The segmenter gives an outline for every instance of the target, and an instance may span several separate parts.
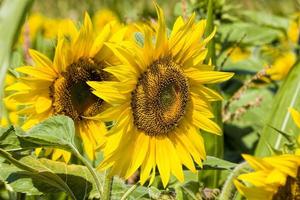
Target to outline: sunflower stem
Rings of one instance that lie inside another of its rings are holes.
[[[213,32],[214,28],[214,19],[213,4],[213,0],[208,0],[207,11],[207,23],[205,33],[205,37],[207,37]],[[213,65],[217,64],[216,63],[215,45],[214,38],[212,38],[208,44],[207,46],[208,50],[207,58],[206,59],[206,63],[209,63],[210,59]],[[215,69],[218,70],[220,69]]]
[[[249,165],[245,162],[243,162],[238,165],[237,165],[230,175],[229,175],[224,184],[220,195],[219,198],[219,199],[226,200],[232,200],[234,196],[235,192],[236,194],[236,189],[233,183],[233,180],[239,175],[244,172],[244,171],[248,166]]]
[[[203,132],[203,136],[206,143],[206,148],[207,154],[213,156],[221,158],[223,157],[223,136],[217,136],[210,133]],[[214,188],[218,187],[218,183],[220,174],[220,171],[216,170],[211,170],[203,173],[199,173],[199,182],[205,182],[205,186]],[[207,23],[205,33],[205,37],[207,37],[213,32],[214,28],[214,14],[213,10],[214,4],[213,0],[207,0]],[[207,45],[208,51],[207,57],[204,63],[210,63],[215,66],[216,66],[216,62],[215,45],[214,39],[213,37]],[[212,105],[213,109],[213,113],[215,117],[215,121],[221,129],[223,128],[221,112],[222,106],[222,102],[214,102]],[[217,86],[211,87],[211,88],[217,91],[220,89]],[[217,67],[214,70],[219,70]]]
[[[111,193],[113,181],[113,176],[109,175],[108,171],[106,171],[104,183],[104,189],[102,197],[102,200],[110,200],[111,198]]]
[[[98,177],[94,169],[87,159],[82,156],[76,148],[77,147],[72,146],[71,149],[72,147],[72,152],[74,153],[76,157],[78,157],[87,168],[90,172],[92,176],[93,177],[96,184],[97,189],[100,195],[101,198],[102,196],[102,186]]]
[[[137,183],[133,185],[124,193],[124,194],[121,198],[120,200],[126,200],[129,195],[138,187],[138,183]]]

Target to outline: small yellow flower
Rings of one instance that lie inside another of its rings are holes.
[[[115,107],[101,114],[108,121],[115,120],[116,124],[110,131],[108,141],[104,153],[104,160],[98,169],[111,168],[111,173],[127,179],[140,168],[140,181],[142,185],[150,178],[151,183],[158,167],[162,182],[165,188],[172,174],[182,182],[184,178],[182,164],[195,173],[196,172],[194,161],[201,166],[206,156],[203,139],[198,128],[218,135],[222,134],[221,128],[212,120],[214,116],[209,102],[223,100],[219,94],[205,85],[219,83],[231,78],[234,74],[230,73],[213,71],[213,66],[202,63],[207,55],[206,45],[214,35],[213,33],[205,39],[203,35],[206,24],[205,19],[195,23],[195,14],[185,21],[180,16],[174,24],[173,29],[168,37],[164,14],[160,7],[156,3],[155,5],[158,16],[158,23],[152,29],[148,26],[138,27],[144,38],[144,43],[137,43],[133,40],[114,45],[109,45],[117,57],[121,60],[122,64],[104,69],[117,77],[119,81],[87,82],[94,89],[93,93]]]
[[[290,155],[286,154],[284,155],[261,158],[257,158],[249,155],[243,155],[244,158],[253,169],[255,171],[240,175],[234,182],[239,192],[249,200],[295,200],[300,198],[300,156],[294,155]]]
[[[235,49],[234,47],[233,52],[231,48],[227,51],[230,52],[231,52],[231,50],[232,51],[230,58],[234,64],[235,63],[246,59],[251,55],[251,51],[250,53],[249,51],[245,49],[241,49],[240,47],[236,47]]]
[[[290,20],[290,24],[288,30],[288,38],[293,44],[297,44],[298,42],[300,30],[300,13],[295,13],[292,20]]]
[[[24,36],[25,34],[29,34],[30,41],[31,39],[32,41],[35,37],[36,38],[38,32],[43,29],[43,25],[45,18],[46,17],[39,13],[32,13],[25,22],[24,27],[23,25],[22,30],[20,35],[20,39],[21,43],[24,43]]]
[[[103,27],[109,23],[115,23],[116,26],[121,24],[120,23],[118,16],[112,11],[108,9],[101,9],[96,12],[93,17],[93,21],[94,27],[96,31],[101,30],[101,27]]]
[[[281,80],[285,78],[295,63],[296,61],[296,56],[294,52],[290,51],[275,59],[274,63],[271,66],[271,68],[267,69],[267,73],[271,78],[273,80]]]
[[[52,39],[57,38],[59,33],[63,34],[67,35],[66,34],[70,33],[72,28],[73,28],[73,23],[72,21],[68,19],[58,18],[50,18],[45,16],[40,13],[32,13],[27,20],[22,28],[22,31],[20,35],[20,42],[24,44],[24,35],[29,34],[29,39],[30,41],[34,41],[39,33],[44,37],[48,39]],[[101,27],[98,28],[101,29]]]
[[[44,20],[42,29],[44,37],[50,39],[57,38],[58,36],[58,34],[67,35],[71,32],[73,27],[74,27],[73,24],[72,20],[68,19],[59,19],[45,18]]]

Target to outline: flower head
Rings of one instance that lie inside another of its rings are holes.
[[[150,176],[155,177],[157,165],[164,187],[168,182],[171,174],[175,175],[180,181],[184,180],[182,165],[195,172],[194,162],[201,166],[205,155],[204,142],[198,128],[216,134],[221,134],[221,128],[212,120],[214,116],[209,102],[223,99],[217,92],[207,87],[206,84],[213,84],[227,80],[232,77],[232,73],[219,72],[213,71],[213,66],[203,63],[207,53],[205,46],[215,33],[206,38],[203,38],[206,23],[205,19],[195,23],[195,15],[193,15],[185,22],[181,16],[177,19],[169,37],[166,29],[164,14],[160,7],[155,4],[159,22],[154,27],[144,26],[139,28],[143,36],[143,42],[128,41],[116,45],[108,44],[115,54],[122,62],[122,64],[106,68],[105,70],[117,77],[120,81],[106,81],[102,82],[90,81],[89,85],[94,88],[93,93],[115,107],[101,114],[102,118],[107,121],[115,120],[116,124],[110,131],[107,145],[104,151],[105,159],[98,169],[111,168],[111,173],[116,174],[126,179],[140,168],[140,180],[143,185]]]
[[[76,127],[78,136],[82,139],[84,148],[90,159],[94,159],[94,154],[96,149],[104,144],[105,140],[104,136],[106,129],[104,122],[91,119],[89,119],[106,109],[107,104],[92,93],[89,86],[85,83],[88,81],[99,81],[110,80],[110,75],[103,70],[108,66],[116,62],[111,51],[104,44],[106,41],[117,42],[122,39],[122,34],[117,33],[113,34],[111,24],[104,26],[98,34],[94,33],[90,17],[86,13],[82,27],[78,30],[73,23],[67,34],[64,32],[59,33],[54,59],[53,61],[44,55],[34,50],[30,50],[30,54],[35,64],[34,66],[25,66],[15,69],[25,75],[20,78],[18,82],[11,86],[6,88],[6,90],[16,91],[9,98],[14,100],[20,105],[25,106],[19,113],[28,117],[22,126],[25,130],[53,115],[65,115],[70,117],[74,120]],[[55,149],[53,155],[53,159],[57,159],[62,156],[68,161],[71,155],[61,150]]]
[[[300,197],[300,156],[294,155],[290,155],[286,154],[284,155],[261,158],[256,158],[252,156],[248,155],[242,155],[248,163],[254,170],[254,172],[252,172],[240,175],[234,182],[239,192],[243,195],[250,200],[259,200],[263,199],[268,200],[279,200],[284,199],[291,200],[296,199]]]

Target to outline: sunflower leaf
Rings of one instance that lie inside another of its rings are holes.
[[[99,193],[94,179],[90,173],[88,168],[82,165],[68,164],[43,158],[39,159],[33,156],[27,156],[16,159],[11,156],[7,151],[6,154],[6,160],[9,160],[10,164],[2,162],[0,162],[0,180],[6,183],[13,191],[25,193],[31,195],[53,194],[66,190],[60,185],[63,185],[69,188],[77,199],[99,199]],[[123,180],[117,177],[114,177],[112,192],[112,199],[120,199],[131,186],[126,184]],[[127,198],[131,200],[136,199],[150,199],[151,194],[155,191],[151,188],[139,186]],[[104,178],[103,174],[96,172],[97,176],[102,182]],[[58,181],[61,184],[57,184]]]
[[[99,194],[102,190],[102,186],[98,177],[97,176],[95,171],[88,160],[80,154],[79,150],[75,143],[75,128],[74,123],[72,119],[66,116],[62,115],[57,115],[59,116],[54,116],[49,118],[37,125],[33,127],[25,133],[15,132],[16,135],[21,138],[27,142],[35,144],[41,147],[51,147],[63,149],[71,152],[79,158],[88,169],[93,177],[96,183]]]
[[[54,116],[49,118],[37,125],[33,127],[25,133],[19,132],[15,132],[17,136],[23,139],[28,142],[35,144],[40,145],[40,147],[55,147],[71,151],[73,146],[75,146],[75,130],[74,123],[72,119],[66,116],[60,115],[62,116]]]
[[[203,169],[213,169],[226,170],[230,170],[234,169],[237,165],[238,164],[234,163],[215,157],[211,156],[207,156],[207,158],[203,163]]]
[[[20,159],[20,160],[15,159],[11,154],[0,148],[0,155],[6,159],[7,161],[11,163],[12,168],[7,165],[8,164],[2,163],[0,165],[2,169],[0,175],[0,180],[4,181],[8,183],[13,182],[21,177],[26,178],[27,184],[21,183],[23,182],[17,184],[22,185],[28,186],[28,178],[32,178],[38,180],[41,185],[45,186],[45,184],[48,184],[48,187],[51,186],[61,191],[64,191],[72,197],[72,199],[77,199],[73,192],[65,182],[56,174],[52,172],[49,168],[45,166],[32,156],[28,156]],[[23,189],[16,192],[25,192]],[[29,191],[34,193],[34,190]]]
[[[17,136],[16,132],[18,132],[22,133],[23,132],[19,129],[15,128],[12,126],[6,129],[1,129],[0,132],[0,148],[2,148],[7,151],[15,151],[26,150],[35,148],[40,147],[34,143],[29,142],[20,137]]]

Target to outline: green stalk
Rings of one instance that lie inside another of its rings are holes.
[[[223,157],[223,136],[219,136],[209,133],[203,132],[203,136],[205,141],[207,155],[209,155],[221,158]],[[199,173],[199,181],[204,181],[206,186],[209,187],[217,187],[220,174],[221,173],[217,170],[210,170],[212,171],[203,172]],[[207,3],[207,22],[205,34],[206,37],[212,33],[214,29],[214,19],[213,4],[213,0],[208,0]],[[215,118],[215,122],[221,127],[219,128],[223,128],[222,121],[221,108],[222,110],[222,102],[214,102],[212,105]],[[208,54],[206,60],[207,64],[210,60],[215,67],[216,63],[215,42],[213,37],[210,42],[209,42],[207,46],[208,50]],[[219,91],[219,87],[215,86],[211,88],[217,91]],[[217,68],[216,66],[216,70],[220,70]]]
[[[248,166],[248,163],[244,162],[242,162],[242,163],[235,167],[235,168],[232,172],[228,177],[226,180],[226,181],[223,186],[221,193],[219,197],[219,199],[226,200],[232,200],[235,193],[236,193],[236,189],[233,183],[233,180],[238,177],[241,173],[243,173]]]
[[[108,171],[106,171],[104,186],[104,188],[102,198],[104,200],[110,200],[111,198],[111,193],[113,181],[113,176],[109,175]]]
[[[208,0],[207,13],[207,20],[205,33],[205,37],[209,36],[213,31],[214,29],[214,21],[213,4],[213,0]],[[211,60],[213,65],[217,64],[216,63],[215,45],[215,42],[213,37],[208,44],[207,46],[208,50],[207,58],[206,59],[206,63],[208,63],[211,58]],[[218,70],[217,68],[216,70]]]
[[[101,189],[102,187],[99,179],[94,169],[87,159],[82,156],[76,148],[72,146],[72,152],[76,155],[74,156],[78,157],[87,168],[93,177],[98,191],[100,195],[101,198],[102,196],[102,189]]]
[[[129,195],[138,187],[138,183],[135,184],[127,190],[125,194],[122,196],[120,200],[126,200]]]
[[[0,15],[1,19],[0,26],[1,31],[0,34],[0,78],[0,111],[4,110],[3,109],[3,103],[2,101],[4,96],[3,91],[6,73],[10,63],[10,57],[13,46],[19,35],[20,29],[24,21],[25,17],[27,13],[30,9],[33,2],[33,0],[7,0],[2,2],[1,6]]]

